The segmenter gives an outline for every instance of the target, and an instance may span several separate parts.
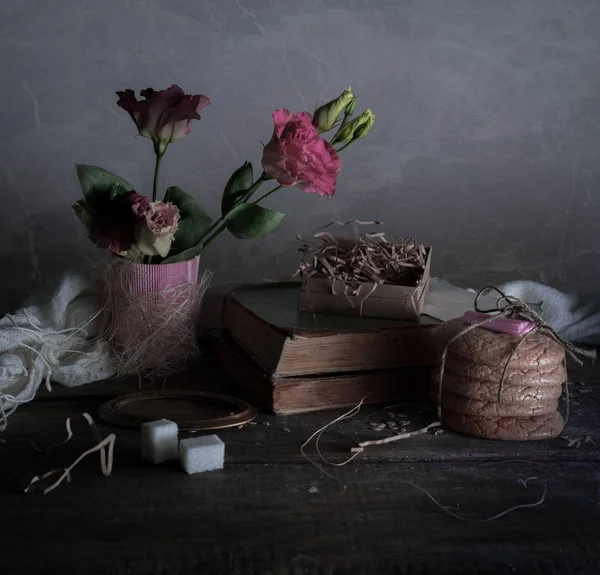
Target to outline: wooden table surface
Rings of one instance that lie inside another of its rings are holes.
[[[92,455],[73,471],[71,480],[47,495],[22,493],[32,476],[70,463],[94,441],[83,420],[75,425],[76,433],[71,442],[46,453],[38,453],[29,445],[32,439],[47,445],[63,439],[65,418],[83,411],[93,413],[109,394],[122,389],[123,382],[85,386],[68,396],[58,390],[21,407],[10,419],[7,431],[0,436],[1,476],[0,575],[60,573],[93,575],[182,574],[248,575],[347,574],[511,573],[557,575],[600,573],[600,427],[598,415],[600,367],[570,371],[572,386],[571,415],[564,436],[583,439],[578,448],[565,439],[516,443],[479,440],[445,431],[372,448],[344,467],[327,466],[328,477],[303,457],[299,448],[310,435],[345,410],[281,417],[260,415],[254,425],[217,432],[226,444],[226,463],[223,471],[188,476],[176,462],[156,466],[140,460],[139,431],[110,426],[96,419],[101,433],[116,432],[115,464],[111,478],[101,475],[97,454]],[[436,419],[432,406],[365,407],[354,419],[334,425],[322,436],[321,453],[336,463],[342,461],[357,441],[386,437],[392,431],[374,431],[368,423],[390,421],[389,411],[414,430]],[[181,386],[230,391],[230,383],[210,369],[178,380]],[[514,506],[538,502],[546,489],[546,499],[538,506],[520,509],[489,522],[478,522]],[[465,522],[445,514],[422,489],[451,511],[470,520]]]

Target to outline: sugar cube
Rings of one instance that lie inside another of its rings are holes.
[[[141,427],[141,442],[142,458],[150,461],[156,464],[175,459],[178,457],[178,424],[165,419],[143,423]]]
[[[224,465],[224,456],[225,444],[219,439],[217,435],[210,435],[181,440],[179,449],[181,465],[188,474],[198,473],[215,470],[222,469]]]

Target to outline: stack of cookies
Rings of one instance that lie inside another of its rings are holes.
[[[565,355],[563,347],[550,336],[536,331],[527,335],[512,358],[502,385],[502,392],[499,398],[499,387],[505,367],[521,336],[495,332],[478,326],[466,333],[450,344],[447,351],[443,373],[441,404],[442,424],[453,430],[478,437],[508,440],[534,440],[557,437],[562,431],[565,422],[557,409],[563,385],[566,380]],[[449,340],[467,327],[461,320],[452,320],[439,329],[440,349],[444,348]],[[439,401],[439,368],[434,372],[434,383],[431,394],[435,402]]]

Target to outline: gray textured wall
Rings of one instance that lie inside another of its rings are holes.
[[[80,196],[72,163],[94,163],[116,172],[147,193],[151,182],[152,156],[149,141],[139,138],[128,116],[116,107],[114,90],[179,83],[186,91],[206,93],[213,102],[187,138],[172,145],[164,163],[163,185],[177,184],[193,194],[212,212],[217,213],[222,187],[232,171],[245,160],[260,163],[261,140],[268,141],[272,128],[270,113],[276,107],[308,110],[351,84],[361,107],[371,106],[379,118],[369,137],[345,152],[336,198],[327,200],[291,188],[272,198],[270,205],[290,213],[282,226],[266,239],[242,242],[224,236],[213,245],[203,261],[216,273],[215,281],[273,279],[293,270],[297,257],[295,236],[335,219],[382,219],[391,234],[413,235],[435,247],[434,273],[463,285],[527,277],[572,290],[598,289],[600,192],[600,1],[594,0],[212,0],[4,0],[0,1],[0,110],[1,262],[0,312],[8,309],[39,284],[70,263],[101,254],[86,241],[68,206]]]

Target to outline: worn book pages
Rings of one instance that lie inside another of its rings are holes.
[[[422,313],[428,316],[445,322],[462,316],[467,311],[474,310],[474,303],[476,294],[468,290],[454,286],[438,278],[430,278],[429,292],[426,298]],[[486,296],[479,299],[480,307],[485,309],[494,308],[496,304],[496,298]]]

